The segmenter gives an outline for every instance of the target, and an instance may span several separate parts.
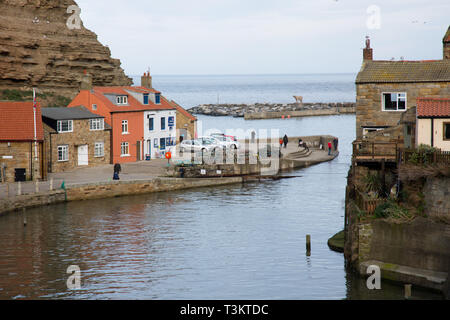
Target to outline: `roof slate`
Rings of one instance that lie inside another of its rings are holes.
[[[0,140],[5,141],[34,141],[34,121],[33,102],[0,102]],[[42,141],[44,138],[40,104],[38,103],[36,110],[36,134],[37,140]]]
[[[55,108],[42,108],[42,116],[50,119],[57,120],[76,120],[85,119],[104,118],[103,116],[92,113],[88,109],[83,106],[73,107],[69,108],[65,107]]]
[[[416,99],[417,105],[417,117],[446,117],[450,118],[450,98],[434,98],[420,97]]]
[[[365,61],[356,79],[356,84],[371,83],[392,83],[425,82],[450,82],[450,59],[445,59],[443,60],[404,61]]]

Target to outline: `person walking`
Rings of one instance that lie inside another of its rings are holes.
[[[331,155],[332,145],[332,143],[330,142],[328,142],[328,155]]]
[[[114,166],[114,171],[113,180],[120,180],[119,175],[119,174],[121,171],[121,165],[118,163],[117,162]]]
[[[286,148],[288,143],[288,138],[286,134],[285,134],[283,138],[284,148]]]
[[[283,144],[283,140],[281,137],[279,140],[280,145],[280,149],[281,148]]]

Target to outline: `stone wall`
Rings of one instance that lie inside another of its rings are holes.
[[[184,134],[184,140],[186,140],[195,139],[196,125],[196,121],[192,120],[184,114],[181,111],[180,113],[177,109],[176,118],[177,140],[177,144],[179,141],[180,135]]]
[[[44,123],[44,128],[45,136],[48,142],[47,147],[49,165],[48,166],[50,172],[63,172],[78,167],[78,145],[88,145],[88,160],[89,166],[101,165],[110,163],[110,156],[111,130],[90,131],[90,123],[88,119],[84,119],[82,120],[73,120],[73,132],[67,133],[57,133]],[[58,145],[69,145],[69,161],[58,162]],[[95,142],[104,142],[104,157],[95,157]]]
[[[50,192],[17,196],[10,198],[0,199],[0,214],[16,210],[53,204],[65,201],[65,195],[63,190],[55,190]]]
[[[422,96],[434,97],[450,95],[450,82],[437,82],[435,83],[398,83],[376,84],[356,84],[357,93],[356,104],[356,135],[359,140],[362,136],[362,126],[393,126],[397,125],[403,112],[395,111],[382,111],[382,92],[407,92],[407,109],[416,106],[416,98]]]
[[[428,177],[423,190],[423,194],[425,195],[425,210],[428,216],[441,220],[450,221],[450,177]]]
[[[355,107],[340,108],[333,107],[329,109],[317,110],[312,110],[290,111],[268,112],[261,112],[245,113],[243,117],[247,120],[254,119],[252,120],[261,119],[273,119],[285,117],[299,117],[322,116],[334,115],[347,114],[354,114],[356,111]]]
[[[1,141],[0,144],[0,183],[1,179],[2,164],[6,166],[5,172],[6,182],[15,182],[15,168],[22,168],[26,169],[26,179],[29,180],[32,178],[32,169],[34,173],[34,178],[41,179],[40,170],[40,160],[36,161],[32,161],[35,154],[34,142],[9,142],[11,146],[8,146],[8,142]],[[40,153],[42,143],[38,143],[38,159],[41,156]],[[12,156],[12,159],[7,158]]]

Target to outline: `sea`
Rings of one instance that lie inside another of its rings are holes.
[[[267,75],[153,75],[153,87],[161,92],[167,98],[175,101],[187,109],[203,104],[238,104],[267,103],[291,103],[295,102],[294,96],[302,96],[304,102],[355,102],[356,95],[355,82],[356,74],[352,73],[342,74],[287,74],[279,75],[275,74]],[[140,75],[131,76],[135,85],[140,85]]]

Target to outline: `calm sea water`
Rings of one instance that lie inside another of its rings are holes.
[[[22,213],[0,216],[0,299],[280,299],[403,299],[402,287],[383,282],[381,291],[369,291],[365,285],[365,280],[346,270],[343,255],[330,250],[327,245],[327,239],[343,228],[346,178],[350,164],[351,144],[355,137],[355,115],[336,116],[245,121],[241,118],[199,116],[203,129],[278,129],[281,134],[296,135],[332,134],[339,137],[340,155],[333,161],[286,173],[297,177],[285,180],[179,191],[109,199],[74,202],[27,210],[28,225],[24,228]],[[67,267],[77,264],[81,270],[81,290],[73,291],[67,289]],[[413,298],[437,299],[441,296],[413,288]],[[312,235],[312,256],[305,256],[305,234]],[[202,101],[194,92],[188,101]],[[241,77],[233,81],[228,76],[222,81],[235,82],[242,81]],[[256,85],[251,81],[247,87]]]
[[[356,74],[316,74],[294,75],[237,75],[173,76],[153,76],[153,86],[160,91],[168,98],[176,101],[184,107],[189,108],[202,104],[223,103],[291,103],[295,102],[293,96],[304,96],[304,102],[355,102],[355,87],[354,83]],[[140,76],[132,76],[135,85],[140,85]]]

